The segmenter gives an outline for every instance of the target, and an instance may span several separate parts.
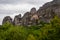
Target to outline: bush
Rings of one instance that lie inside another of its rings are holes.
[[[7,22],[8,23],[3,24],[0,28],[0,40],[60,40],[60,19],[57,17],[54,18],[54,20],[53,18],[49,24],[48,23],[44,23],[42,22],[38,25],[31,25],[33,26],[26,28],[28,27],[20,26],[15,26]],[[38,26],[41,25],[43,26]]]

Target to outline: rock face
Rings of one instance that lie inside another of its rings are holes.
[[[2,24],[7,23],[5,22],[13,23],[12,20],[13,19],[9,16],[5,16],[7,17],[4,17]]]
[[[21,14],[20,14],[16,16],[15,15],[14,22],[13,20],[14,25],[21,25]]]
[[[44,5],[37,10],[35,9],[37,8],[33,8],[29,11],[31,12],[26,12],[22,18],[21,15],[22,14],[15,16],[14,21],[13,20],[14,25],[35,25],[39,24],[39,20],[42,21],[47,22],[45,23],[49,23],[52,18],[54,18],[54,17],[56,14],[59,18],[60,16],[60,0],[53,0],[53,1],[45,3]],[[4,20],[3,23],[7,22],[5,21],[7,20],[11,22],[13,21],[9,20],[12,18],[7,17],[2,20]],[[6,20],[6,18],[7,18],[7,19]],[[8,20],[8,18],[9,18],[9,19]]]
[[[41,20],[48,23],[55,15],[60,16],[60,0],[54,0],[45,4],[41,7],[39,7],[41,8],[37,11]]]
[[[37,14],[36,8],[33,8],[29,11],[31,12],[26,12],[22,18],[22,25],[33,25],[33,21],[32,23],[33,19],[35,19],[36,20],[38,15],[34,15]],[[35,17],[36,17],[36,18],[35,18]]]
[[[33,14],[36,13],[36,8],[32,8],[30,12],[31,13]]]

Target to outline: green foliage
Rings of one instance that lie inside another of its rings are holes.
[[[38,25],[33,25],[27,28],[28,27],[20,26],[15,26],[9,23],[8,22],[2,25],[2,27],[0,24],[0,40],[60,40],[60,18],[56,17],[53,19],[52,19],[50,23],[46,23],[42,22]]]
[[[29,34],[27,38],[27,40],[36,40],[36,38],[31,34]]]

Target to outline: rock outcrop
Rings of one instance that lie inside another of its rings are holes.
[[[60,0],[53,0],[53,1],[45,3],[44,5],[37,10],[35,9],[37,8],[33,8],[29,11],[31,12],[26,12],[22,18],[21,15],[22,14],[15,16],[14,21],[13,20],[14,25],[35,25],[39,24],[39,20],[42,21],[47,22],[45,23],[49,23],[52,18],[54,18],[54,17],[56,14],[59,18],[60,16]],[[7,20],[12,22],[8,16],[6,20],[6,18],[3,19],[3,23],[7,22],[5,21]],[[8,20],[8,18],[9,18],[9,19]]]
[[[7,17],[4,17],[2,24],[6,24],[4,23],[8,22],[12,24],[13,22],[12,23],[12,18],[9,16],[5,16]]]
[[[21,25],[21,14],[17,15],[16,15],[13,22],[14,25]]]
[[[30,12],[32,14],[33,14],[37,12],[36,9],[37,8],[32,8]]]
[[[45,22],[49,22],[56,14],[59,18],[60,14],[60,0],[54,0],[45,4],[41,7],[40,8],[37,12],[38,12],[39,16],[41,19],[42,20]]]

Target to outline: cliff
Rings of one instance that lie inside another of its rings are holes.
[[[10,21],[8,22],[12,21],[10,22],[13,23],[15,25],[35,25],[39,24],[39,21],[43,21],[47,23],[49,23],[52,18],[54,18],[54,17],[56,14],[59,18],[60,16],[60,0],[53,0],[53,1],[45,3],[44,5],[37,10],[35,9],[37,8],[32,8],[30,12],[26,12],[22,18],[21,15],[22,14],[20,14],[16,16],[15,15],[14,21],[13,21],[9,19],[5,19],[9,17],[5,17],[3,20],[3,25],[6,21]],[[11,18],[11,17],[10,16],[10,18]]]

